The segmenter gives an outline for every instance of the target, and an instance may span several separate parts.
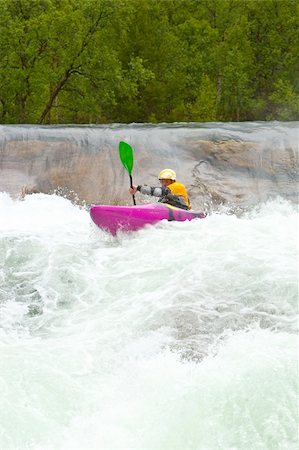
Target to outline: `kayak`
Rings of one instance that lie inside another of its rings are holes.
[[[94,205],[90,209],[90,215],[94,223],[100,228],[110,233],[115,236],[118,231],[135,231],[140,229],[147,225],[154,225],[162,220],[173,221],[181,221],[192,220],[198,218],[202,219],[206,217],[206,213],[197,211],[189,211],[174,207],[170,205],[162,203],[157,203],[153,204],[147,204],[135,206]]]

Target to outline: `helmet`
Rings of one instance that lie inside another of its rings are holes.
[[[163,169],[159,174],[159,180],[167,179],[175,181],[176,179],[176,173],[171,169]]]

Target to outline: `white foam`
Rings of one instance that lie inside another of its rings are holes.
[[[92,227],[88,212],[59,197],[36,194],[26,197],[24,201],[15,201],[5,194],[0,194],[0,298],[1,314],[0,377],[1,395],[0,402],[0,448],[45,450],[94,449],[180,449],[201,450],[221,448],[296,448],[297,428],[296,396],[297,382],[296,335],[297,319],[297,211],[292,205],[278,198],[239,218],[233,215],[213,214],[206,219],[182,223],[163,223],[132,234],[111,238]]]

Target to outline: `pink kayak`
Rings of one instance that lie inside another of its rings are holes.
[[[159,203],[149,204],[133,206],[94,205],[90,209],[90,214],[93,221],[97,226],[104,230],[110,232],[113,236],[119,231],[135,231],[149,224],[154,224],[162,220],[175,221],[179,221],[192,220],[196,218],[205,218],[206,216],[205,212],[188,211],[165,204]]]

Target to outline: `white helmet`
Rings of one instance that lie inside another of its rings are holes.
[[[163,169],[159,174],[159,180],[166,180],[168,179],[174,181],[176,180],[176,173],[171,169]]]

